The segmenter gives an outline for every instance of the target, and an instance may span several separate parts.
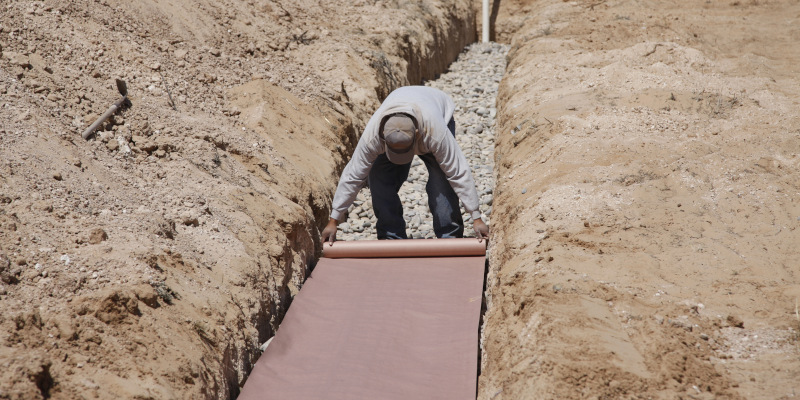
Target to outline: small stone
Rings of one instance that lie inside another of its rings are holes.
[[[181,215],[181,223],[186,226],[192,226],[196,227],[199,226],[199,221],[198,217],[189,212],[187,212]]]
[[[3,57],[8,59],[11,64],[25,68],[30,68],[31,66],[29,57],[23,54],[14,52],[8,52],[6,51],[2,53]]]
[[[221,56],[221,52],[219,49],[213,48],[209,50],[209,53],[216,57],[217,57]]]
[[[62,181],[63,178],[61,173],[59,172],[57,172],[53,174],[53,179],[57,180],[58,181]]]
[[[733,315],[729,315],[726,319],[726,321],[729,325],[730,326],[738,328],[744,328],[744,322],[738,317]]]
[[[96,228],[90,232],[88,242],[91,244],[98,244],[108,239],[108,236],[106,232],[101,228]]]

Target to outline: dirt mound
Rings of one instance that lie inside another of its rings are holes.
[[[419,82],[442,71],[474,37],[474,12],[467,1],[408,4],[403,2],[217,1],[128,2],[112,0],[47,1],[4,1],[0,14],[0,251],[0,398],[233,398],[258,354],[258,346],[271,336],[319,251],[318,224],[326,222],[335,183],[365,121],[382,97],[396,86]],[[126,80],[132,106],[106,123],[90,141],[84,141],[79,133],[119,97],[113,81]]]
[[[789,37],[798,37],[800,9],[794,2],[605,2],[521,1],[501,5],[497,33],[513,42],[498,100],[497,175],[493,219],[494,232],[484,358],[479,399],[568,398],[792,398],[800,381],[796,306],[800,292],[797,264],[800,231],[798,115],[794,112],[800,99],[797,77],[800,53]]]

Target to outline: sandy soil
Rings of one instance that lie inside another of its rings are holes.
[[[10,0],[0,8],[0,398],[234,398],[259,352],[257,347],[271,336],[319,252],[318,228],[326,220],[336,179],[370,113],[392,88],[436,76],[475,35],[474,3],[469,1],[226,1]],[[800,7],[793,1],[520,1],[496,2],[495,38],[513,44],[499,99],[492,251],[479,398],[791,398],[800,392],[798,225],[800,221],[799,131]],[[79,133],[118,98],[113,79],[126,80],[132,104],[88,142]]]
[[[691,1],[551,1],[503,1],[497,19],[496,38],[513,43],[499,97],[493,249],[480,399],[561,398],[793,398],[800,393],[800,319],[796,306],[800,295],[800,171],[800,120],[798,116],[800,57],[800,6],[792,1],[695,2]]]
[[[259,352],[258,347],[271,336],[319,252],[318,226],[327,219],[336,180],[368,116],[391,89],[441,73],[466,44],[474,40],[474,14],[469,1],[440,2],[284,1],[11,1],[0,4],[0,321],[0,399],[79,398],[193,399],[235,397]],[[133,106],[119,114],[90,141],[82,140],[80,132],[119,97],[113,80],[125,79]]]

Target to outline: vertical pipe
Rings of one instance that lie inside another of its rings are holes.
[[[489,0],[483,0],[482,3],[482,43],[489,43]]]

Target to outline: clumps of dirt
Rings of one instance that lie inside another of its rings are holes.
[[[335,183],[371,112],[394,86],[415,83],[439,74],[474,37],[474,11],[469,1],[413,3],[383,2],[250,2],[180,1],[165,3],[78,0],[71,1],[6,1],[0,10],[0,180],[0,308],[11,311],[0,318],[0,393],[11,398],[106,398],[235,397],[264,341],[274,334],[293,294],[300,288],[319,251],[318,228],[326,220]],[[89,141],[79,134],[119,97],[115,79],[125,80],[131,105],[103,124]]]
[[[800,209],[791,197],[797,192],[800,140],[796,134],[797,116],[788,112],[800,98],[800,87],[793,77],[800,54],[777,26],[777,21],[797,22],[798,6],[788,1],[715,4],[671,1],[648,4],[553,0],[501,3],[498,16],[498,37],[511,41],[509,64],[499,91],[492,248],[489,272],[483,360],[479,399],[551,398],[789,398],[797,389],[800,356],[791,342],[794,301],[800,293],[795,265]]]

